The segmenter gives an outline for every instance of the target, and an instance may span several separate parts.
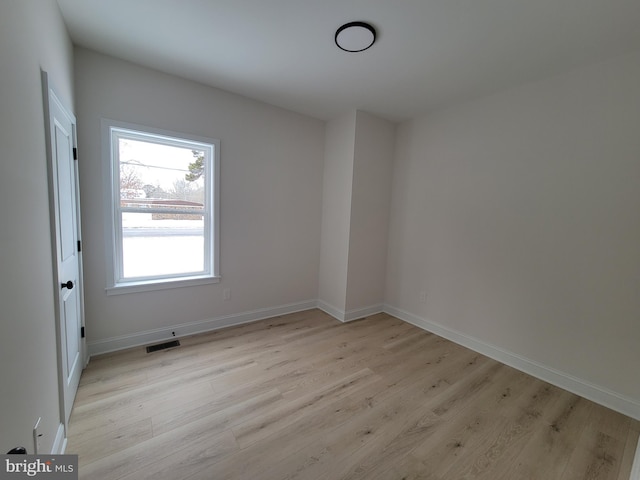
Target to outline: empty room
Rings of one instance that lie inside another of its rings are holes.
[[[401,0],[397,1],[219,0],[0,0],[0,56],[1,340],[0,478],[17,478],[20,458],[71,464],[68,478],[99,480],[343,479],[640,480],[640,2],[624,0]]]

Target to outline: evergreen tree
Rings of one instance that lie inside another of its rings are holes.
[[[204,152],[195,150],[192,150],[192,153],[195,159],[194,161],[190,163],[188,167],[189,173],[185,174],[185,180],[189,182],[193,182],[201,178],[204,173]]]

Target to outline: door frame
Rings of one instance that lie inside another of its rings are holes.
[[[64,428],[64,439],[62,439],[61,452],[64,452],[68,430],[68,420],[66,416],[65,383],[66,375],[64,371],[63,355],[67,355],[63,350],[61,307],[59,294],[60,286],[59,278],[60,272],[60,267],[58,255],[58,235],[56,203],[58,197],[56,180],[57,168],[54,162],[52,131],[53,125],[50,103],[55,101],[72,122],[72,138],[73,148],[77,153],[77,121],[70,108],[61,101],[46,71],[41,71],[44,109],[45,136],[48,176],[50,221],[52,256],[52,283],[54,295],[57,363],[60,422]],[[81,247],[77,253],[78,269],[77,293],[79,300],[80,327],[84,329],[85,323],[84,294],[83,263],[82,251]],[[78,161],[74,161],[74,181],[76,216],[76,232],[77,238],[81,246],[81,223]],[[80,356],[81,368],[85,367],[88,362],[88,352],[85,338],[83,336],[80,340]]]

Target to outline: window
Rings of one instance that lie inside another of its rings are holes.
[[[108,176],[111,180],[109,202],[111,209],[111,250],[112,280],[108,293],[113,294],[216,282],[218,278],[218,209],[219,144],[217,140],[199,138],[141,127],[105,121],[103,126],[111,168]]]

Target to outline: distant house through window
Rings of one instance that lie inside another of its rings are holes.
[[[174,133],[105,121],[104,130],[108,137],[111,185],[111,230],[113,282],[108,291],[114,293],[178,286],[176,282],[191,284],[210,283],[218,279],[218,226],[219,144],[217,140],[192,137]]]

